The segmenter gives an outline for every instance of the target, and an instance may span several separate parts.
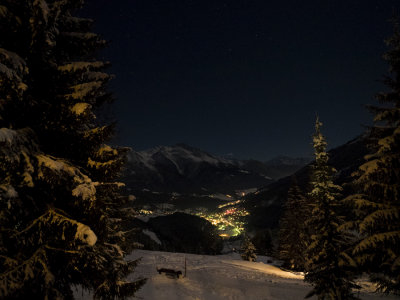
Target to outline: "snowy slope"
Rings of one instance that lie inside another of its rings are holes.
[[[292,300],[303,299],[310,289],[309,285],[303,282],[303,275],[283,271],[267,262],[267,257],[259,257],[260,262],[249,262],[241,260],[238,254],[232,254],[213,256],[138,250],[129,258],[143,258],[132,277],[143,276],[149,279],[147,283],[138,293],[137,297],[144,300],[215,300],[219,299],[230,300],[275,300],[288,299]],[[156,268],[161,267],[184,271],[185,257],[187,264],[187,277],[179,279],[172,279],[157,273]],[[368,285],[366,284],[360,296],[361,299],[368,300],[378,299],[385,300],[399,299],[393,296],[383,296],[368,292]],[[75,299],[90,300],[90,295],[77,291]]]

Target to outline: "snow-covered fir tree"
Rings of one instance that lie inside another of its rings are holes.
[[[374,124],[369,131],[368,142],[372,153],[365,157],[365,163],[361,165],[355,175],[355,185],[358,189],[358,193],[351,195],[346,199],[353,207],[357,219],[353,224],[360,234],[360,241],[354,248],[353,253],[364,270],[373,274],[371,278],[378,284],[378,289],[384,292],[400,294],[400,26],[395,21],[395,31],[393,36],[386,41],[389,48],[388,52],[384,55],[384,59],[389,63],[391,76],[385,78],[384,83],[389,87],[389,91],[378,94],[376,98],[383,106],[369,106],[370,111],[374,113]]]
[[[305,224],[310,212],[306,199],[303,193],[297,183],[297,179],[293,175],[291,187],[290,187],[288,192],[287,199],[284,205],[284,212],[280,220],[278,254],[279,258],[284,261],[284,266],[294,270],[304,270],[304,253],[307,246],[308,234]]]
[[[240,249],[242,259],[248,261],[255,262],[257,258],[256,251],[256,249],[254,245],[247,236],[245,236],[241,246],[241,251]]]
[[[106,90],[106,86],[111,77],[103,71],[107,63],[95,59],[95,52],[106,44],[97,34],[90,32],[91,20],[75,17],[71,14],[82,6],[82,0],[1,0],[0,5],[0,299],[73,299],[72,287],[76,284],[91,290],[98,299],[124,298],[133,294],[145,281],[141,279],[132,282],[125,279],[138,262],[125,262],[124,256],[133,243],[127,241],[127,233],[121,230],[121,223],[129,209],[122,209],[124,203],[119,191],[122,185],[116,181],[125,159],[126,148],[112,147],[106,144],[113,132],[113,126],[99,123],[96,118],[96,114],[104,103],[113,100]]]
[[[320,130],[322,124],[317,117],[315,128],[315,132],[313,136],[313,145],[315,152],[315,164],[314,162],[311,183],[311,190],[308,195],[312,211],[310,218],[307,222],[307,226],[313,230],[310,238],[310,242],[306,250],[306,270],[305,280],[313,285],[313,290],[306,296],[309,297],[316,295],[320,299],[354,299],[351,289],[355,286],[351,279],[352,275],[349,271],[349,263],[353,262],[345,251],[347,236],[339,230],[339,226],[343,223],[343,219],[337,214],[341,203],[338,200],[341,191],[341,187],[333,183],[334,168],[328,165],[328,154],[326,151],[327,144],[325,139]]]

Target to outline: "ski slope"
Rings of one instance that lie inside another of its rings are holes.
[[[267,263],[269,257],[258,257],[258,262],[249,262],[241,260],[240,256],[236,253],[214,256],[139,250],[137,250],[128,258],[133,259],[142,257],[140,264],[132,275],[131,280],[140,276],[148,278],[147,284],[135,295],[140,299],[147,300],[233,300],[280,300],[288,299],[293,300],[302,299],[311,290],[311,286],[303,282],[303,275],[284,271],[273,265]],[[373,287],[367,282],[361,282],[363,288],[360,294],[360,299],[371,300],[390,300],[399,299],[397,297],[371,293]],[[156,268],[168,268],[184,272],[185,258],[187,267],[186,278],[174,279],[158,274]],[[75,293],[76,299],[84,300],[91,299],[90,295],[81,291]]]

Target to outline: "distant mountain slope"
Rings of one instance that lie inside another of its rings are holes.
[[[275,158],[265,162],[261,162],[256,160],[246,160],[240,161],[240,165],[241,165],[243,169],[249,170],[263,174],[275,180],[285,177],[292,174],[300,169],[306,165],[311,161],[311,158],[293,158],[286,156],[279,156]]]
[[[194,193],[206,194],[213,193],[232,193],[236,190],[242,190],[264,186],[272,182],[271,178],[264,174],[246,169],[244,164],[239,161],[230,160],[214,156],[204,151],[183,144],[179,144],[174,146],[161,146],[150,150],[138,152],[133,151],[129,154],[128,159],[127,169],[124,177],[124,181],[131,190],[137,190],[146,189],[154,191],[165,192]]]
[[[267,228],[274,228],[278,227],[279,220],[282,210],[282,206],[286,199],[288,191],[292,181],[291,176],[287,176],[265,187],[260,189],[256,192],[246,196],[245,207],[250,212],[249,223],[250,228],[254,229]],[[363,161],[363,157],[368,153],[363,137],[359,137],[343,145],[329,151],[329,163],[336,168],[338,172],[335,181],[339,184],[344,184],[351,181],[351,175]],[[295,172],[298,183],[303,191],[307,191],[311,172],[310,164]],[[344,193],[347,193],[350,187],[345,185]]]

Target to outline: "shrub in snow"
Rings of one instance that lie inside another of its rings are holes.
[[[128,208],[123,209],[123,198],[119,197],[121,184],[116,181],[124,161],[127,149],[107,146],[107,141],[112,137],[113,125],[98,123],[95,113],[104,102],[112,100],[105,88],[111,77],[103,71],[107,64],[96,60],[93,54],[106,43],[99,36],[90,32],[91,20],[73,17],[72,13],[82,6],[82,0],[36,1],[2,0],[0,4],[0,239],[0,299],[69,299],[73,297],[71,286],[78,285],[93,291],[98,299],[124,298],[130,296],[143,284],[144,280],[132,282],[125,279],[138,263],[123,260],[125,253],[130,252],[133,244],[123,222],[131,212]]]

